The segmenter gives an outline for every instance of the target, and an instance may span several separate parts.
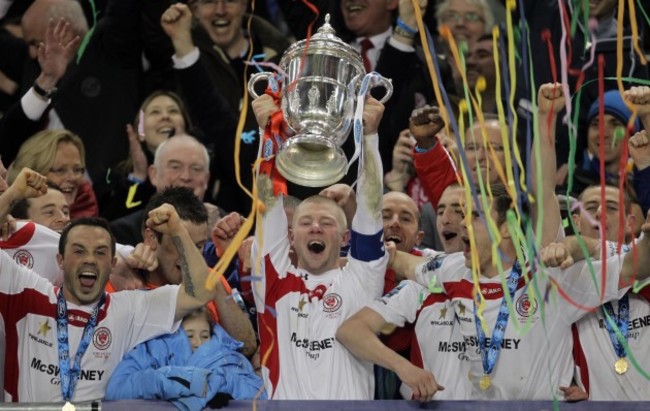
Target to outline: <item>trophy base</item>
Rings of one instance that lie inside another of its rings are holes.
[[[296,184],[308,187],[321,187],[328,186],[337,182],[345,175],[347,166],[347,158],[341,148],[329,139],[318,135],[297,135],[286,140],[276,157],[276,168],[286,179]]]

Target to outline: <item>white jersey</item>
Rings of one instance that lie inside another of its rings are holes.
[[[59,233],[45,226],[28,221],[21,221],[16,223],[17,229],[15,233],[6,241],[0,241],[0,248],[18,263],[32,270],[36,273],[45,278],[53,284],[59,287],[63,282],[63,273],[57,263],[56,257],[58,253],[58,247],[60,235]]]
[[[456,253],[445,257],[433,258],[417,267],[416,272],[418,283],[427,284],[435,276],[453,303],[465,344],[470,369],[467,377],[471,385],[471,398],[502,400],[550,400],[555,397],[564,398],[558,387],[570,385],[573,375],[572,341],[571,324],[586,314],[586,310],[600,305],[601,284],[594,284],[590,269],[584,260],[566,270],[550,269],[545,273],[537,272],[533,277],[524,271],[512,301],[512,306],[498,356],[490,376],[491,384],[487,390],[480,389],[479,381],[485,375],[475,326],[474,299],[475,289],[470,270],[465,265],[465,259],[462,253]],[[480,292],[485,300],[482,323],[488,329],[485,334],[488,344],[492,336],[504,294],[500,275],[493,278],[480,277]],[[618,278],[623,259],[617,256],[607,260],[607,273],[603,301],[609,301],[619,298],[623,292],[618,290]],[[600,273],[602,262],[592,261],[593,271]],[[504,275],[509,278],[512,270],[507,270]],[[600,282],[600,276],[596,275],[596,281]]]
[[[647,378],[642,375],[632,363],[631,356],[635,359],[641,369],[646,373],[650,373],[650,351],[647,344],[650,339],[650,305],[647,300],[650,296],[650,286],[641,290],[639,295],[629,292],[629,315],[627,341],[631,354],[627,355],[629,366],[628,372],[620,375],[614,371],[614,364],[618,359],[605,324],[606,320],[602,308],[590,313],[576,323],[577,332],[579,337],[576,346],[579,355],[576,359],[577,376],[592,400],[616,401],[621,400],[650,401],[650,383]],[[618,314],[618,301],[612,301],[613,312]]]
[[[440,385],[444,386],[445,390],[437,392],[435,396],[435,400],[464,400],[469,399],[469,389],[466,377],[468,369],[467,360],[465,353],[465,344],[458,330],[454,310],[451,302],[445,294],[439,293],[433,294],[429,292],[427,288],[413,281],[402,281],[397,287],[383,297],[371,303],[368,307],[378,313],[389,323],[402,327],[407,323],[415,323],[415,338],[412,338],[411,361],[414,365],[424,368],[433,374]]]
[[[59,233],[45,226],[28,221],[21,221],[16,223],[17,229],[15,233],[6,241],[0,241],[0,248],[18,263],[30,269],[37,274],[45,278],[53,284],[59,287],[63,282],[63,272],[59,267],[56,259],[60,237]],[[129,245],[116,244],[116,252],[125,257],[132,252],[134,248]]]
[[[4,319],[6,336],[5,400],[16,402],[63,402],[60,384],[56,318],[58,289],[46,280],[14,262],[6,253],[0,253],[0,313]],[[98,322],[87,350],[82,358],[78,382],[72,398],[73,402],[103,399],[107,383],[113,371],[124,355],[136,345],[160,335],[175,331],[179,323],[174,321],[176,301],[179,286],[166,286],[150,291],[126,291],[108,295],[98,314]],[[70,358],[74,358],[78,348],[83,330],[95,306],[79,306],[68,302],[68,328],[70,351]]]
[[[269,399],[372,399],[374,392],[374,383],[371,363],[357,359],[335,339],[336,331],[343,321],[382,294],[387,261],[383,245],[381,218],[370,225],[366,224],[363,231],[358,229],[358,219],[354,219],[350,253],[345,268],[332,270],[319,275],[313,275],[292,265],[289,259],[289,242],[287,234],[287,220],[280,198],[264,216],[264,251],[260,254],[257,242],[253,247],[252,261],[257,261],[256,254],[262,258],[263,281],[254,282],[255,296],[259,319],[260,347],[264,378]],[[374,235],[364,235],[359,232],[374,232]]]

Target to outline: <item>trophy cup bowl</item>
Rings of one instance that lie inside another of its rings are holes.
[[[329,23],[329,14],[324,24],[309,41],[303,40],[293,44],[284,53],[279,66],[287,75],[281,93],[281,106],[285,120],[295,134],[285,140],[276,155],[275,167],[286,179],[300,185],[311,187],[320,187],[334,184],[344,176],[347,170],[348,161],[341,147],[348,137],[353,119],[357,92],[366,73],[359,52],[338,38]],[[268,80],[273,73],[263,72],[252,76],[248,84],[250,94],[257,98],[254,86],[260,80]],[[392,83],[382,76],[378,82],[387,90],[380,102],[386,102],[392,94]]]

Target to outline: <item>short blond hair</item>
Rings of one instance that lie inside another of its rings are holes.
[[[345,214],[343,210],[340,205],[330,198],[322,195],[314,195],[303,200],[295,209],[292,223],[292,227],[294,227],[297,220],[300,216],[301,212],[301,208],[306,204],[317,204],[325,206],[331,208],[335,218],[339,225],[343,233],[347,228],[347,219]]]
[[[69,142],[76,146],[79,151],[81,160],[81,164],[85,169],[85,150],[84,145],[80,137],[73,133],[67,130],[44,130],[34,135],[25,141],[21,146],[14,161],[8,169],[7,182],[11,185],[23,167],[27,167],[41,174],[45,175],[49,173],[54,163],[59,144],[63,142]]]

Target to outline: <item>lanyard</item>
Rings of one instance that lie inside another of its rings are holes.
[[[629,315],[629,298],[627,292],[619,301],[617,314],[616,315],[610,302],[604,303],[602,307],[607,316],[611,317],[615,325],[618,329],[625,339],[627,340]],[[616,354],[620,358],[625,357],[625,349],[617,337],[612,323],[605,317],[605,326]]]
[[[88,321],[85,326],[79,346],[72,367],[70,367],[70,361],[68,335],[68,328],[67,305],[63,295],[63,288],[60,288],[57,297],[57,328],[58,348],[61,388],[64,401],[70,401],[72,397],[77,381],[80,370],[80,365],[82,357],[87,349],[93,334],[97,321],[99,310],[104,303],[105,299],[105,293],[102,294],[99,302],[92,312]]]
[[[484,373],[488,376],[492,372],[497,360],[508,321],[509,314],[506,297],[504,294],[493,332],[489,347],[487,346],[485,333],[483,332],[481,321],[477,313],[476,302],[474,305],[474,316],[479,348],[482,359]],[[508,279],[507,284],[511,299],[514,297],[522,271],[520,264],[516,261],[511,272],[510,278]]]

